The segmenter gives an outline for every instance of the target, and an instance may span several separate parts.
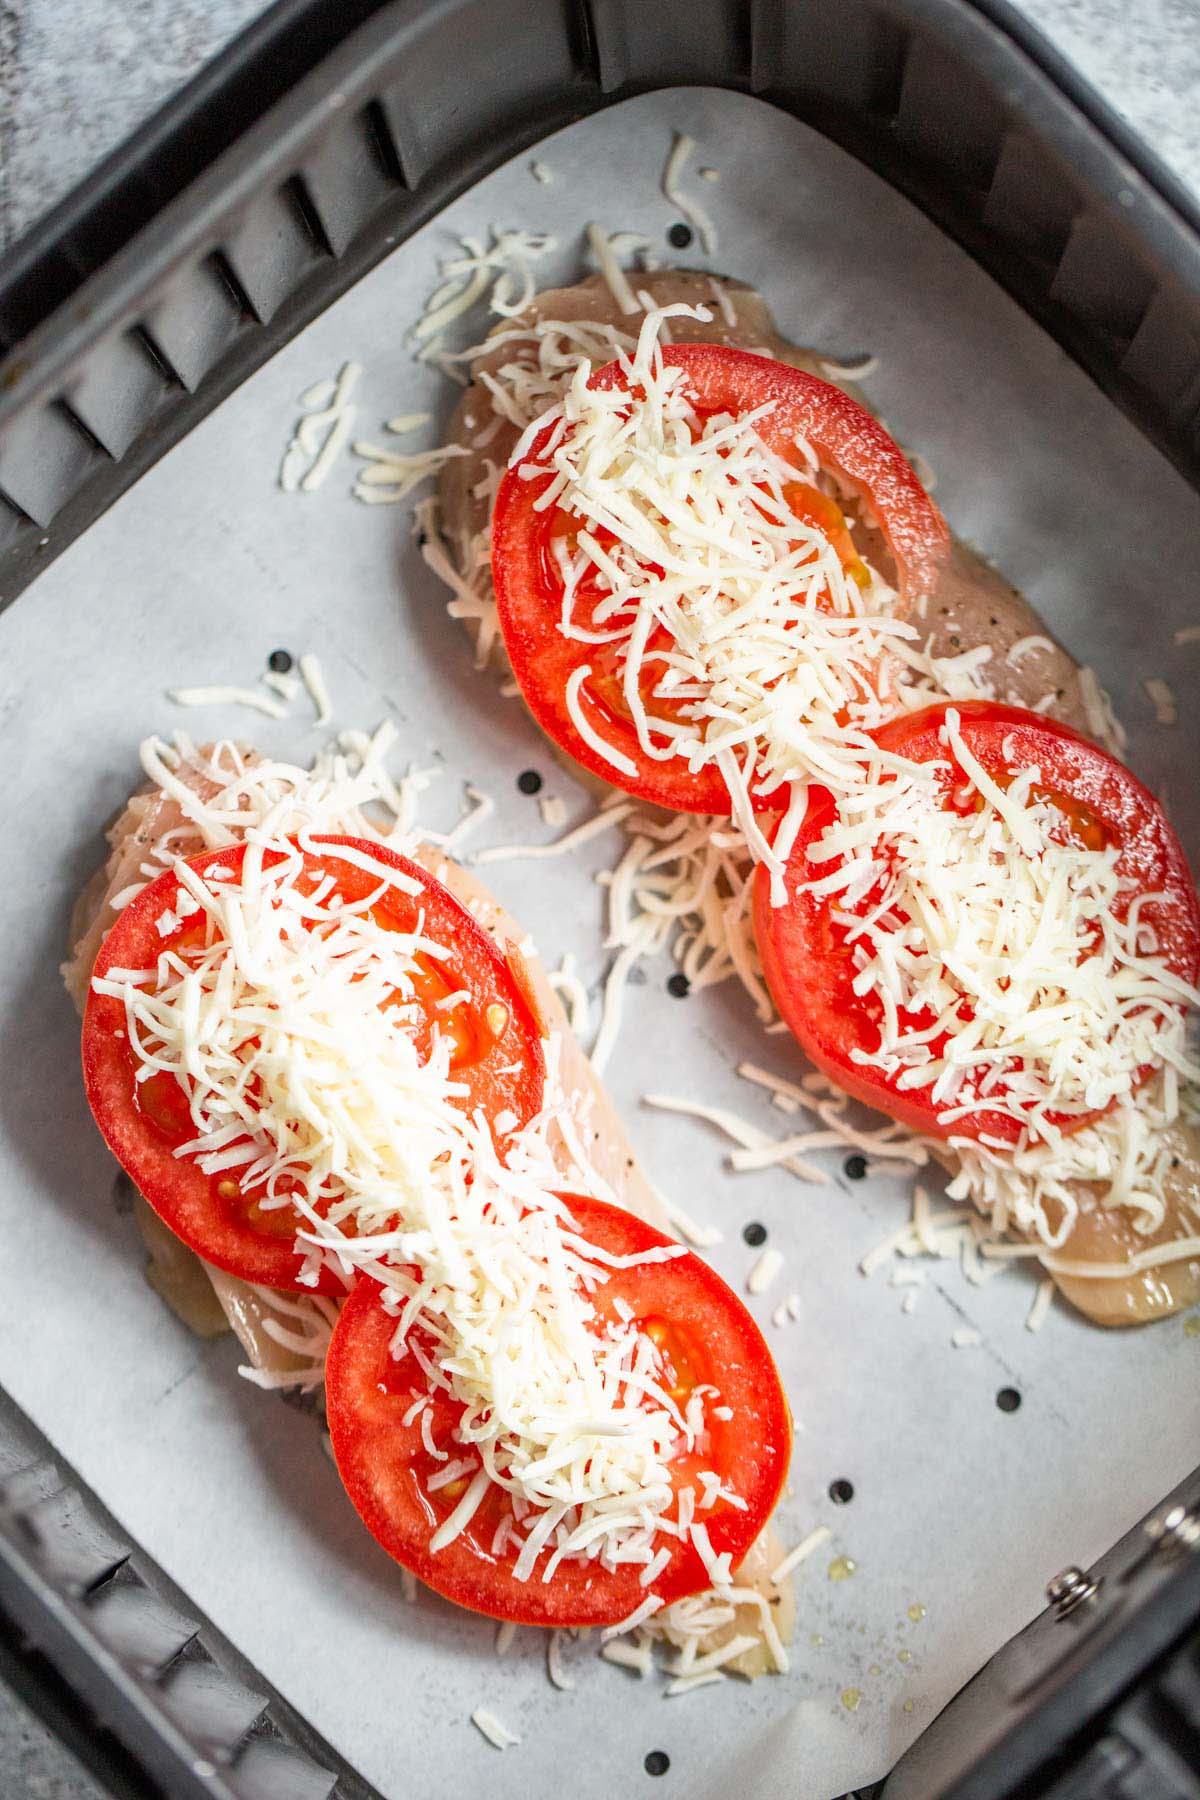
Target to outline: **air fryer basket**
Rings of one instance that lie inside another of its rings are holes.
[[[651,8],[632,0],[401,0],[283,0],[13,250],[0,272],[0,600],[3,607],[152,463],[308,321],[461,190],[546,132],[638,91],[690,83],[741,89],[788,110],[872,166],[970,251],[1196,485],[1200,487],[1200,216],[1188,194],[1001,0],[660,0]],[[119,1529],[17,1409],[0,1397],[0,1609],[60,1670],[83,1701],[170,1793],[306,1799],[371,1791],[242,1660]],[[1064,1571],[1051,1607],[992,1661],[914,1746],[883,1787],[890,1800],[1035,1794],[1200,1795],[1200,1475],[1189,1480],[1090,1572]]]

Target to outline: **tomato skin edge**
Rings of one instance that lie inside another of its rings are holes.
[[[525,499],[507,472],[501,483],[492,515],[492,557],[493,577],[506,651],[527,708],[546,735],[584,769],[606,783],[668,810],[726,816],[730,809],[728,790],[718,771],[711,766],[692,776],[677,758],[671,764],[644,757],[633,727],[625,721],[604,716],[596,728],[619,752],[631,757],[638,767],[636,785],[577,731],[565,703],[565,682],[575,661],[567,640],[522,623],[515,604],[510,605],[507,575],[501,574],[514,544],[523,539],[523,522],[517,502]],[[534,672],[550,655],[561,679],[546,681]],[[588,704],[586,689],[581,693],[581,705]]]
[[[896,561],[899,592],[910,603],[931,593],[951,546],[949,527],[897,443],[874,416],[840,387],[795,366],[734,347],[691,343],[663,347],[663,365],[686,368],[697,383],[715,360],[729,381],[745,384],[744,411],[763,403],[765,386],[778,410],[764,422],[764,437],[778,438],[780,420],[787,414],[786,436],[804,435],[823,463],[837,470],[873,512]],[[612,361],[594,373],[589,386],[611,389],[625,384],[620,362]]]
[[[112,1034],[113,1020],[125,1025],[119,1001],[94,994],[90,978],[80,1042],[84,1088],[96,1124],[113,1154],[156,1214],[190,1250],[223,1272],[274,1290],[342,1296],[351,1283],[326,1264],[314,1284],[297,1281],[302,1262],[292,1239],[267,1235],[222,1212],[214,1233],[215,1202],[201,1194],[198,1171],[139,1126],[137,1107],[121,1105],[120,1096],[130,1083],[128,1046]],[[521,1034],[534,1094],[525,1112],[532,1117],[540,1107],[544,1090],[543,1026],[530,993],[515,977],[501,949],[484,929],[428,870],[388,847],[342,834],[324,834],[311,840],[317,850],[351,846],[418,883],[423,895],[452,916],[459,951],[483,959],[504,981],[505,999]],[[102,942],[92,973],[103,975],[138,932],[168,905],[179,887],[173,869],[166,870],[128,903]],[[200,874],[214,865],[240,868],[246,846],[241,841],[183,859]]]
[[[1016,1144],[1020,1129],[1012,1116],[996,1112],[971,1115],[943,1126],[933,1108],[914,1090],[896,1090],[877,1071],[867,1071],[847,1057],[845,1020],[857,1003],[832,990],[836,975],[820,952],[820,941],[830,935],[824,903],[794,889],[804,876],[806,850],[833,816],[833,800],[825,790],[814,790],[785,875],[790,897],[782,908],[771,907],[769,876],[762,866],[755,873],[753,925],[765,979],[780,1014],[808,1058],[846,1093],[925,1136],[947,1139],[988,1133]],[[1136,858],[1137,867],[1156,871],[1142,886],[1163,884],[1178,920],[1171,925],[1169,962],[1175,972],[1194,985],[1200,975],[1200,905],[1184,853],[1159,803],[1131,771],[1087,737],[1064,724],[998,701],[953,702],[971,749],[986,764],[983,733],[992,745],[1013,735],[1028,753],[1022,762],[1044,762],[1048,747],[1079,783],[1062,791],[1096,805],[1105,824],[1123,827],[1122,855]],[[881,747],[897,755],[943,753],[936,738],[951,703],[940,703],[914,714],[899,716],[872,734]],[[1086,1115],[1062,1127],[1068,1135],[1099,1115]],[[792,950],[792,939],[803,940],[803,951]]]
[[[522,480],[518,469],[509,467],[501,481],[492,513],[492,573],[503,638],[515,677],[531,714],[548,736],[592,774],[639,799],[676,811],[728,816],[732,806],[724,779],[712,764],[692,775],[679,757],[662,760],[645,756],[632,723],[598,711],[583,684],[579,704],[593,709],[596,731],[637,766],[633,777],[609,761],[580,734],[565,704],[565,683],[572,670],[586,660],[586,646],[571,644],[531,599],[537,561],[531,546],[533,484]],[[801,431],[875,511],[896,562],[901,593],[911,600],[931,589],[950,548],[949,528],[896,444],[871,415],[840,388],[783,363],[724,346],[693,344],[663,347],[663,363],[687,367],[698,384],[707,378],[724,384],[724,399],[743,412],[772,396],[791,430]],[[614,360],[593,374],[589,386],[610,389],[626,383],[620,363]],[[752,796],[755,810],[766,813],[779,809],[779,793]],[[744,390],[740,398],[729,393],[740,381]]]
[[[470,1548],[461,1535],[436,1554],[427,1549],[432,1526],[403,1460],[381,1473],[377,1460],[403,1435],[395,1420],[374,1418],[390,1403],[401,1417],[408,1397],[380,1399],[379,1375],[394,1323],[378,1303],[379,1290],[374,1282],[362,1281],[344,1307],[329,1350],[326,1387],[328,1421],[334,1458],[348,1495],[365,1526],[388,1555],[445,1598],[488,1617],[541,1626],[608,1625],[626,1617],[646,1596],[629,1564],[612,1576],[592,1563],[586,1590],[576,1564],[561,1564],[549,1584],[540,1580],[540,1565],[528,1582],[517,1582],[495,1559]],[[761,1455],[771,1466],[751,1498],[748,1513],[717,1509],[722,1531],[734,1533],[728,1542],[713,1528],[714,1550],[732,1549],[735,1570],[776,1505],[786,1479],[792,1439],[790,1412],[769,1349],[747,1309],[708,1265],[688,1251],[687,1280],[718,1324],[736,1323],[732,1341],[742,1344],[749,1362],[735,1379],[757,1402],[756,1420],[763,1420]],[[673,1241],[615,1206],[565,1195],[587,1239],[615,1228],[609,1247],[647,1248]],[[702,1561],[689,1543],[653,1586],[668,1602],[709,1585]],[[417,1455],[419,1429],[413,1425],[408,1434]],[[676,1268],[683,1258],[653,1268]],[[727,1429],[737,1433],[736,1416]]]

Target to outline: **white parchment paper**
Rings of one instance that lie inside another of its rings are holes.
[[[835,1537],[799,1574],[799,1625],[791,1675],[674,1698],[596,1659],[592,1643],[568,1652],[578,1687],[562,1695],[544,1680],[542,1635],[527,1631],[498,1663],[491,1628],[429,1598],[406,1607],[395,1570],[358,1525],[309,1418],[238,1380],[233,1342],[197,1344],[145,1286],[132,1224],[113,1207],[113,1166],[90,1124],[76,1072],[77,1022],[56,977],[72,896],[100,856],[99,828],[138,779],[135,744],[149,730],[252,735],[268,749],[306,758],[322,740],[303,714],[279,724],[234,711],[182,716],[163,698],[168,685],[252,680],[275,646],[320,653],[342,725],[395,719],[406,754],[445,771],[429,798],[433,823],[457,816],[463,780],[481,781],[499,803],[486,842],[549,837],[515,775],[537,766],[580,818],[590,803],[558,770],[525,712],[472,670],[466,643],[409,541],[407,509],[359,507],[345,463],[315,496],[282,495],[274,479],[301,391],[351,357],[361,360],[359,435],[400,411],[447,408],[452,398],[402,341],[456,235],[502,223],[556,232],[545,279],[575,275],[585,220],[663,237],[674,216],[657,187],[672,128],[691,131],[721,181],[695,187],[721,229],[717,267],[760,285],[786,333],[834,354],[878,353],[871,389],[895,433],[931,460],[950,521],[997,559],[1079,656],[1096,663],[1131,728],[1131,761],[1168,799],[1194,852],[1200,845],[1195,784],[1199,647],[1175,650],[1170,632],[1197,612],[1200,504],[1162,460],[970,260],[876,178],[779,111],[731,93],[684,89],[639,98],[555,136],[537,152],[555,179],[540,186],[524,158],[497,172],[399,250],[207,419],[0,618],[0,713],[5,723],[10,853],[0,895],[0,1013],[6,1069],[0,1185],[0,1378],[124,1523],[272,1681],[387,1795],[471,1791],[592,1797],[640,1790],[647,1750],[670,1752],[672,1792],[826,1797],[880,1775],[960,1684],[1040,1607],[1043,1584],[1065,1562],[1088,1563],[1193,1466],[1200,1437],[1199,1344],[1177,1319],[1143,1332],[1106,1335],[1057,1308],[1038,1337],[1023,1329],[1032,1285],[1018,1272],[976,1289],[935,1268],[907,1317],[898,1291],[858,1273],[859,1258],[908,1213],[905,1187],[877,1179],[808,1189],[785,1173],[730,1175],[718,1140],[693,1121],[638,1110],[644,1091],[668,1088],[785,1124],[733,1071],[741,1056],[794,1068],[788,1039],[763,1037],[732,988],[672,1000],[663,963],[633,990],[610,1081],[653,1177],[726,1233],[713,1261],[739,1286],[755,1258],[740,1230],[757,1218],[788,1260],[775,1291],[754,1302],[784,1371],[798,1421],[792,1485],[779,1522],[788,1541],[824,1519]],[[493,882],[553,962],[569,948],[592,983],[605,968],[595,872],[616,854],[613,839],[554,865],[500,864]],[[501,1759],[467,1721],[485,1703],[524,1739]],[[1181,702],[1177,728],[1156,727],[1141,680],[1168,675]],[[801,1294],[800,1322],[773,1329],[768,1314],[789,1289]],[[979,1348],[952,1350],[949,1338],[965,1321],[983,1334]],[[844,1552],[858,1565],[852,1580],[829,1581],[827,1564]],[[827,1499],[834,1478],[855,1484],[848,1507]],[[1020,1389],[1020,1411],[997,1410],[999,1387]]]

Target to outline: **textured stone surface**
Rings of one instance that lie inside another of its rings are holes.
[[[43,1724],[6,1685],[0,1684],[0,1792],[9,1800],[102,1800],[105,1792],[63,1744],[47,1730]]]
[[[1061,53],[1075,63],[1101,95],[1149,142],[1161,158],[1196,191],[1200,193],[1200,116],[1195,103],[1200,87],[1200,0],[1017,0],[1018,9],[1037,25]]]
[[[0,0],[0,249],[31,224],[262,9],[261,0]],[[1185,180],[1200,191],[1200,112],[1194,102],[1200,87],[1200,0],[1020,0],[1020,7]]]
[[[261,10],[260,0],[0,0],[0,249],[34,222]],[[1200,0],[1021,0],[1021,8],[1194,190],[1200,191]],[[0,1795],[40,1800],[99,1800],[100,1790],[65,1749],[57,1744],[17,1699],[0,1685]]]
[[[185,82],[239,30],[264,10],[260,0],[0,0],[0,248],[37,219]]]

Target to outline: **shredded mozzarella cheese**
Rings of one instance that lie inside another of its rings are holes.
[[[669,946],[694,989],[735,977],[747,990],[765,1025],[774,1017],[754,948],[747,901],[753,865],[745,834],[725,820],[665,819],[626,804],[619,823],[630,841],[641,839],[643,847],[630,862],[622,852],[623,884],[609,877],[620,916],[610,925],[609,946],[634,951],[619,966],[622,983],[639,960]],[[1144,1230],[1164,1216],[1164,1130],[1179,1113],[1173,1083],[1141,1090],[1138,1107],[1122,1106],[1056,1147],[1036,1143],[1007,1156],[965,1143],[956,1145],[952,1197],[972,1202],[994,1227],[994,1237],[979,1239],[954,1212],[958,1230],[932,1233],[952,1240],[966,1267],[1008,1227],[1028,1232],[1042,1249],[1069,1236],[1083,1184],[1098,1184],[1102,1204],[1131,1207]],[[637,352],[633,338],[618,328],[544,318],[512,329],[499,368],[488,344],[462,351],[458,362],[472,364],[487,351],[491,370],[481,388],[493,421],[523,432],[560,402],[574,371]],[[445,544],[438,533],[435,506],[427,502],[421,513],[422,554],[453,592],[449,610],[472,626],[480,663],[488,659],[498,644],[491,584],[487,525]],[[994,691],[987,678],[988,646],[935,660],[899,638],[889,646],[907,674],[896,686],[897,703],[912,709],[939,697],[986,697]],[[929,1160],[929,1147],[899,1126],[871,1127],[857,1135],[844,1097],[826,1091],[819,1123],[883,1165],[919,1167]],[[1084,669],[1079,682],[1092,733],[1119,754],[1125,737],[1093,670]],[[819,1148],[815,1135],[772,1146],[765,1133],[747,1142],[739,1121],[740,1155],[805,1169],[804,1148]],[[827,367],[834,379],[865,377],[874,365],[871,359]],[[813,1099],[776,1088],[777,1104],[797,1108]],[[606,1006],[619,1013],[620,996],[613,978],[606,989]],[[1045,646],[1032,638],[1013,646],[1017,658]],[[486,485],[489,504],[501,471],[491,468]],[[713,298],[727,320],[724,287]],[[606,829],[605,816],[597,815],[595,830]],[[1179,634],[1188,642],[1200,627]],[[556,847],[530,846],[535,855]]]
[[[361,364],[351,361],[344,364],[336,380],[320,382],[309,388],[299,399],[303,411],[295,426],[280,467],[279,485],[286,492],[312,492],[322,485],[352,432],[357,410],[350,398],[362,373]]]
[[[1052,1279],[1048,1278],[1038,1284],[1025,1323],[1027,1331],[1034,1333],[1040,1330],[1052,1304],[1055,1284]]]
[[[1156,722],[1162,725],[1171,726],[1177,723],[1178,717],[1177,703],[1172,689],[1165,679],[1158,677],[1150,677],[1143,682],[1144,689],[1154,708]]]
[[[501,1751],[520,1744],[521,1740],[519,1736],[508,1729],[494,1713],[480,1706],[471,1715],[471,1721],[490,1744]]]
[[[705,319],[704,310],[679,305],[653,309],[642,324],[635,353],[624,361],[631,393],[590,387],[588,364],[579,364],[558,403],[528,425],[509,462],[549,480],[535,506],[557,504],[580,524],[560,556],[565,589],[559,631],[586,644],[604,641],[615,660],[642,754],[656,760],[682,759],[692,774],[716,770],[729,792],[735,819],[757,858],[771,870],[775,904],[782,903],[782,867],[803,815],[810,779],[839,791],[862,786],[866,733],[896,709],[889,663],[895,646],[916,638],[915,628],[894,616],[895,593],[864,565],[865,595],[823,530],[795,509],[790,494],[820,477],[807,446],[798,442],[787,456],[759,435],[774,408],[771,402],[739,418],[697,415],[684,371],[663,361],[659,344],[665,323],[676,316]],[[630,756],[607,741],[588,710],[590,662],[573,669],[564,699],[579,735],[619,773],[637,773]],[[756,819],[755,800],[783,789],[790,795],[781,832],[769,844]],[[583,582],[598,597],[582,612],[577,597]]]
[[[324,674],[318,657],[312,653],[305,653],[300,656],[298,665],[301,679],[313,703],[316,714],[315,724],[319,726],[325,725],[332,717],[332,706]]]
[[[775,1247],[767,1247],[756,1261],[747,1278],[747,1291],[756,1296],[765,1293],[783,1269],[784,1259],[781,1253]]]
[[[432,1443],[428,1408],[420,1416],[429,1454],[448,1465],[425,1486],[428,1495],[455,1494],[455,1504],[430,1538],[436,1553],[463,1531],[493,1483],[514,1498],[517,1579],[530,1579],[544,1553],[548,1575],[565,1558],[647,1564],[674,1503],[669,1462],[703,1432],[704,1403],[683,1413],[660,1384],[661,1352],[633,1323],[595,1327],[592,1297],[619,1263],[574,1231],[549,1137],[563,1127],[565,1102],[552,1083],[544,1112],[502,1147],[481,1115],[466,1114],[450,1062],[450,1040],[435,1032],[428,1055],[417,1053],[413,971],[447,952],[419,926],[406,933],[379,923],[367,903],[344,904],[327,874],[307,871],[301,849],[311,838],[255,829],[235,802],[234,815],[247,847],[240,869],[210,879],[177,862],[179,892],[205,920],[205,943],[184,953],[167,942],[154,967],[93,976],[94,990],[120,1000],[140,1076],[172,1079],[189,1105],[194,1135],[176,1151],[236,1192],[252,1192],[263,1210],[295,1209],[303,1282],[329,1266],[346,1280],[365,1269],[384,1287],[382,1306],[396,1318],[394,1353],[410,1352],[426,1373],[427,1391],[445,1391],[463,1410],[450,1447]],[[421,891],[418,884],[361,850],[323,848],[322,864],[346,860],[389,886]],[[146,759],[171,780],[170,762],[151,744]],[[197,824],[224,804],[227,796],[196,804]],[[687,1253],[672,1245],[633,1260],[656,1261]],[[259,788],[279,779],[255,768]]]
[[[167,696],[174,704],[185,707],[242,706],[276,719],[285,718],[289,709],[282,700],[256,690],[232,686],[197,686],[167,690]]]
[[[717,229],[705,209],[681,188],[680,184],[684,169],[695,147],[695,141],[688,134],[676,132],[661,179],[663,195],[695,230],[706,255],[715,255],[718,247]],[[714,172],[709,171],[707,178],[711,179]]]
[[[826,1542],[830,1540],[832,1534],[828,1526],[820,1525],[815,1528],[791,1550],[771,1572],[771,1582],[777,1586],[784,1582],[796,1568]]]
[[[879,1034],[878,1048],[851,1052],[858,1063],[885,1073],[900,1089],[926,1091],[945,1127],[978,1114],[1014,1121],[1030,1140],[1056,1145],[1073,1124],[1132,1096],[1146,1067],[1168,1065],[1185,1077],[1200,1078],[1185,1052],[1186,1011],[1200,995],[1145,946],[1155,896],[1125,900],[1118,848],[1091,849],[1070,834],[1053,802],[1038,797],[1041,772],[1034,764],[1013,770],[1005,788],[988,776],[962,737],[958,714],[950,708],[942,732],[947,759],[884,773],[869,802],[846,803],[809,853],[810,889],[831,901],[831,918],[853,951],[855,994],[871,1003]],[[947,803],[951,787],[954,797],[975,795],[975,811]],[[992,1147],[1004,1155],[1008,1145],[993,1136]]]

